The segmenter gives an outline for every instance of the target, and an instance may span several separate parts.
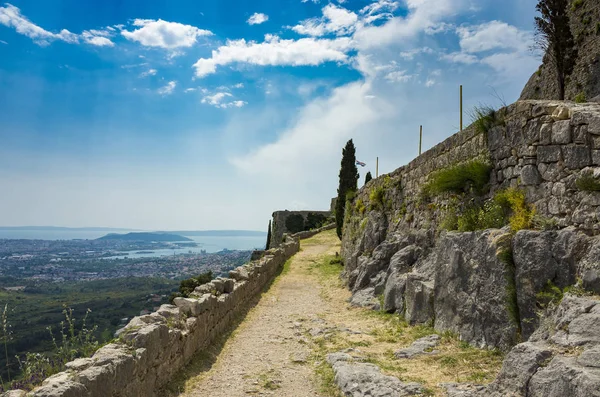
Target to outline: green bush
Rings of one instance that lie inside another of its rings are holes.
[[[534,218],[536,213],[535,208],[527,203],[526,201],[524,192],[515,188],[510,188],[506,190],[498,192],[493,200],[505,210],[510,210],[511,214],[509,219],[509,223],[513,232],[516,232],[523,229],[528,229],[532,228]]]
[[[170,302],[171,304],[176,297],[189,297],[191,293],[195,290],[195,288],[201,285],[208,283],[213,279],[213,275],[212,271],[208,271],[197,276],[184,280],[180,281],[179,292],[177,293],[173,293],[170,298]]]
[[[582,173],[580,177],[576,181],[576,185],[578,189],[582,191],[593,192],[600,191],[600,181],[596,178],[589,172],[585,172],[587,173]]]
[[[286,227],[287,231],[293,234],[296,233],[300,232],[305,230],[305,225],[304,218],[302,215],[298,214],[293,214],[289,216],[288,216],[285,222]]]
[[[466,163],[462,163],[437,172],[432,175],[429,181],[423,188],[423,192],[425,196],[438,195],[444,193],[464,193],[468,192],[472,189],[478,194],[482,194],[486,187],[490,179],[490,174],[492,167],[488,164],[478,160],[474,160]]]
[[[373,188],[370,192],[369,198],[370,202],[370,207],[372,210],[383,209],[384,207],[384,198],[385,192],[383,187],[375,187],[377,188]]]
[[[496,126],[501,126],[505,125],[504,115],[502,111],[498,111],[489,106],[485,105],[475,106],[471,113],[471,117],[473,125],[477,132],[480,133],[487,134],[489,130]]]
[[[355,204],[355,210],[362,215],[365,213],[366,209],[365,205],[362,199],[358,199]]]
[[[574,0],[571,7],[572,11],[575,11],[582,7],[584,3],[584,0]]]
[[[310,230],[319,228],[323,226],[327,223],[327,218],[324,214],[315,213],[309,212],[311,213],[308,213],[306,221],[304,226],[304,230]]]
[[[581,92],[575,96],[574,101],[577,103],[583,103],[587,102],[587,100],[586,96],[584,92]]]

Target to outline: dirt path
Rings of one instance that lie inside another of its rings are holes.
[[[308,362],[311,349],[304,334],[300,329],[303,322],[319,321],[319,317],[327,310],[327,302],[321,298],[321,286],[317,278],[309,276],[307,270],[324,256],[334,254],[339,250],[339,241],[334,234],[328,233],[302,242],[302,250],[292,258],[290,265],[261,299],[257,306],[252,310],[225,344],[216,361],[209,371],[186,381],[186,392],[181,396],[194,396],[229,397],[253,395],[273,395],[295,397],[319,396],[317,382],[315,382],[314,370]]]
[[[353,308],[347,303],[351,293],[340,283],[339,275],[343,268],[334,254],[340,250],[340,243],[334,231],[328,231],[301,242],[301,251],[293,257],[280,276],[227,340],[198,364],[192,363],[176,390],[186,390],[180,397],[230,397],[245,396],[328,397],[341,396],[334,384],[333,371],[325,361],[327,354],[352,348],[369,362],[378,365],[385,374],[398,377],[401,381],[421,383],[426,389],[424,396],[444,396],[440,383],[449,382],[469,382],[484,384],[493,380],[501,365],[502,355],[498,352],[481,350],[460,342],[457,336],[447,332],[443,333],[437,354],[420,356],[409,360],[400,360],[394,357],[394,351],[409,345],[417,339],[435,333],[431,326],[409,326],[400,316],[361,308]]]

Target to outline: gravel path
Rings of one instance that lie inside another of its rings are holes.
[[[322,287],[317,279],[308,275],[307,268],[325,254],[332,254],[339,249],[339,241],[333,234],[329,234],[301,242],[302,250],[292,258],[289,270],[280,276],[225,344],[216,361],[209,371],[189,380],[186,388],[190,390],[180,396],[194,396],[229,397],[255,395],[260,396],[270,395],[296,397],[319,396],[313,369],[308,361],[310,348],[302,331],[304,322],[318,321],[318,315],[330,310],[327,301],[323,300],[320,293]]]

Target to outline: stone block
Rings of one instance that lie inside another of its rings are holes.
[[[589,143],[589,139],[588,126],[586,125],[582,125],[574,128],[574,133],[573,140],[574,138],[574,143],[579,144],[587,145]]]
[[[555,120],[567,120],[571,117],[570,116],[569,108],[565,106],[558,106],[554,111],[552,114],[552,118]]]
[[[553,124],[552,129],[552,143],[559,144],[567,144],[571,143],[571,136],[572,128],[568,119],[564,121],[558,121]]]
[[[592,161],[593,165],[600,165],[600,150],[592,150]]]
[[[188,315],[194,316],[198,316],[203,311],[199,301],[195,299],[189,298],[184,298],[178,297],[173,300],[173,302],[180,310],[182,312]]]
[[[540,174],[537,168],[533,165],[527,165],[522,168],[521,174],[521,181],[524,186],[530,185],[537,185],[541,183],[542,179]]]
[[[224,279],[224,288],[223,292],[226,293],[231,293],[234,289],[235,282],[233,279],[229,278],[228,279]]]
[[[564,162],[566,167],[572,169],[580,169],[591,165],[592,160],[591,157],[591,149],[587,146],[564,146],[562,150],[564,158]]]
[[[539,141],[540,145],[547,145],[552,143],[552,134],[553,124],[551,123],[546,123],[541,126],[540,130]]]
[[[537,150],[537,158],[538,162],[545,163],[556,162],[560,161],[561,157],[561,153],[560,146],[556,145],[550,146],[539,146]]]

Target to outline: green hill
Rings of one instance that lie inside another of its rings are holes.
[[[122,234],[118,234],[112,233],[102,237],[97,240],[112,240],[135,241],[144,241],[148,242],[152,241],[157,242],[172,242],[189,241],[193,241],[193,240],[183,236],[175,234],[163,233],[134,232],[133,232],[132,233]]]

